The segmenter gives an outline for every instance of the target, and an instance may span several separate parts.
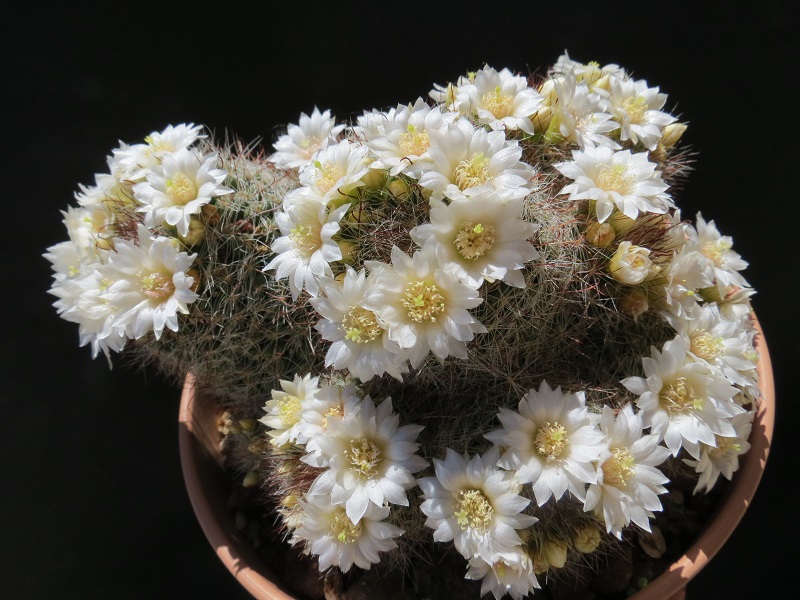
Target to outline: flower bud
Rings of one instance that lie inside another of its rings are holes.
[[[352,264],[356,257],[357,251],[357,244],[352,242],[343,240],[339,240],[337,243],[340,249],[342,256],[341,262],[348,264]]]
[[[672,148],[680,139],[688,127],[682,123],[673,123],[666,126],[663,131],[661,139],[661,143],[666,148]]]
[[[545,106],[531,117],[535,132],[540,133],[545,132],[547,129],[552,116],[552,110],[549,106]]]
[[[601,89],[605,91],[610,92],[612,87],[611,82],[611,78],[609,74],[605,74],[594,82],[594,83],[591,87],[594,89]]]
[[[558,97],[555,87],[555,82],[551,79],[546,79],[542,84],[539,89],[539,93],[544,97],[544,106],[551,106],[557,101]]]
[[[395,199],[399,202],[403,202],[409,198],[410,194],[408,183],[402,179],[398,178],[392,180],[387,187],[388,190]]]
[[[383,188],[389,173],[385,169],[379,168],[371,168],[361,179],[362,181],[368,189],[379,190]]]
[[[555,568],[563,568],[567,558],[567,541],[556,539],[545,541],[542,548],[542,554],[549,565]]]
[[[647,295],[642,289],[632,289],[622,296],[620,300],[620,310],[635,320],[649,309],[649,304]]]
[[[622,241],[610,261],[608,271],[614,279],[622,283],[630,285],[635,285],[641,283],[650,275],[652,263],[649,257],[650,250],[646,248],[633,245],[627,241]]]
[[[258,484],[260,480],[259,474],[255,471],[248,471],[244,477],[242,482],[242,486],[246,488],[252,487]]]
[[[586,553],[594,552],[600,544],[602,537],[599,529],[593,525],[586,525],[579,530],[575,535],[573,539],[573,545],[579,552]]]
[[[606,222],[612,226],[617,235],[623,235],[626,233],[635,225],[636,221],[628,217],[621,212],[615,210]]]
[[[189,224],[188,231],[185,236],[178,234],[178,238],[187,246],[191,247],[196,245],[204,239],[205,235],[205,225],[199,220],[195,218],[191,218]]]
[[[604,248],[610,246],[616,237],[615,231],[611,225],[606,223],[593,222],[586,230],[585,238],[588,243],[596,247]]]

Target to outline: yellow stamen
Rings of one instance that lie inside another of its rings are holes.
[[[376,317],[373,312],[358,306],[351,306],[349,311],[344,317],[342,321],[342,326],[345,332],[345,339],[359,343],[368,343],[377,339],[382,335],[383,329],[378,325]]]
[[[492,248],[495,242],[495,227],[492,225],[484,225],[480,223],[474,225],[470,222],[465,222],[460,227],[454,241],[456,248],[461,256],[468,260],[474,260],[482,256]]]
[[[174,293],[175,289],[171,276],[160,272],[144,272],[139,274],[140,286],[141,291],[150,299],[159,300],[163,300],[170,297]]]
[[[435,322],[437,316],[445,311],[445,299],[438,288],[435,284],[422,281],[417,281],[407,284],[401,304],[407,309],[408,317],[416,322]]]
[[[190,179],[184,173],[178,172],[170,179],[166,180],[166,191],[171,200],[177,205],[184,205],[197,198],[197,188],[194,182]]]
[[[361,522],[354,525],[346,514],[344,508],[339,508],[330,521],[329,527],[332,536],[342,544],[349,544],[355,542],[360,538],[362,531]]]
[[[513,98],[503,93],[500,86],[496,86],[494,90],[483,95],[481,99],[481,105],[498,119],[502,119],[512,114],[513,108]]]
[[[695,390],[687,381],[685,377],[678,377],[663,387],[659,395],[660,404],[665,410],[671,414],[681,414],[693,410],[701,410],[704,403],[704,399],[697,396]]]
[[[615,448],[611,450],[611,456],[605,461],[601,467],[604,475],[604,483],[610,484],[620,488],[625,487],[635,472],[635,460],[627,448]]]
[[[469,490],[460,490],[457,494],[455,516],[460,527],[463,531],[468,527],[485,532],[493,520],[494,510],[491,504],[482,491],[475,489]]]
[[[484,156],[481,151],[468,160],[462,160],[455,169],[454,174],[455,183],[459,189],[463,190],[481,185],[487,182],[490,179],[489,168],[490,159]]]
[[[547,460],[553,460],[559,457],[563,452],[568,444],[567,431],[565,427],[557,422],[552,423],[546,422],[543,426],[538,429],[535,436],[534,441],[537,452],[542,455],[546,456]]]
[[[362,477],[367,479],[371,479],[377,474],[381,461],[381,450],[375,443],[366,438],[362,438],[361,440],[350,440],[350,449],[345,451],[345,456],[351,465],[350,469]]]

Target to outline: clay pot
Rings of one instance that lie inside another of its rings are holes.
[[[295,600],[294,596],[284,587],[280,579],[260,557],[236,528],[226,506],[230,488],[221,466],[216,425],[217,408],[214,400],[195,387],[193,378],[190,374],[185,381],[181,401],[179,420],[179,440],[182,469],[192,506],[206,536],[220,559],[246,590],[259,600]],[[774,379],[768,349],[760,327],[756,322],[759,333],[756,344],[760,357],[758,364],[760,390],[763,396],[754,419],[750,440],[751,448],[740,460],[740,468],[726,489],[709,523],[687,552],[668,569],[643,589],[631,596],[631,600],[684,600],[686,584],[712,559],[736,528],[755,493],[765,467],[773,432],[775,409]]]

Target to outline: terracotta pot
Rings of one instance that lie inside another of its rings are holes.
[[[189,375],[184,383],[179,416],[179,440],[182,469],[192,506],[206,536],[220,559],[246,590],[259,600],[295,600],[277,576],[236,529],[226,507],[230,488],[221,466],[215,422],[217,409],[213,399],[195,388],[193,378]],[[704,530],[684,555],[645,588],[631,596],[631,600],[684,600],[686,584],[713,558],[737,526],[756,491],[765,467],[773,432],[775,405],[773,373],[767,346],[759,325],[755,323],[758,329],[757,348],[760,354],[758,368],[763,399],[755,416],[750,439],[751,449],[742,457],[739,470],[729,485]]]

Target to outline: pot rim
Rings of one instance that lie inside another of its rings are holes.
[[[223,472],[217,442],[218,434],[210,418],[203,422],[193,417],[198,407],[194,376],[187,374],[182,391],[179,415],[179,449],[184,480],[193,509],[204,533],[219,558],[244,588],[256,598],[267,600],[296,600],[295,596],[280,584],[280,579],[258,555],[247,540],[240,536],[227,510],[225,490],[228,485]],[[759,356],[758,364],[760,399],[754,419],[750,439],[751,449],[741,458],[739,468],[720,500],[712,516],[691,547],[665,571],[633,596],[631,600],[682,599],[686,586],[720,550],[741,520],[757,489],[766,465],[774,429],[775,407],[774,376],[766,340],[759,322],[754,318],[757,333],[755,343]]]

